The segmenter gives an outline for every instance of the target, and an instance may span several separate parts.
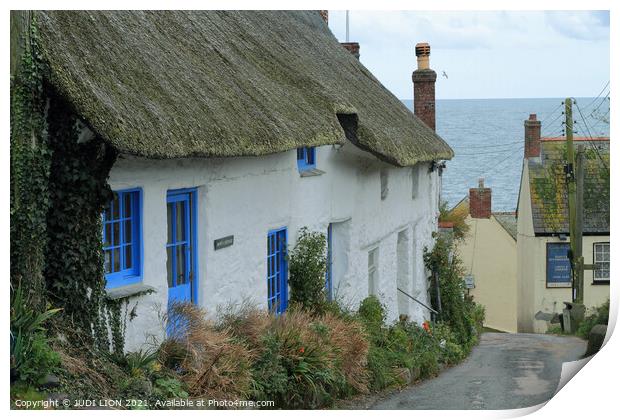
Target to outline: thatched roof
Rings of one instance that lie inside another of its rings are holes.
[[[419,161],[451,158],[454,154],[446,143],[416,117],[357,60],[340,45],[316,11],[102,11],[43,11],[35,13],[43,55],[51,70],[50,82],[73,104],[76,111],[94,131],[121,152],[151,158],[254,156],[284,151],[298,147],[343,143],[346,138],[336,114],[357,114],[357,131],[348,139],[384,160],[400,166],[412,165]]]

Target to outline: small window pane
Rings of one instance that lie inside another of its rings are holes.
[[[185,240],[185,202],[176,202],[176,226],[175,224],[176,231],[176,236],[175,241],[178,242]]]
[[[118,195],[115,194],[115,198],[112,202],[112,219],[115,220],[119,219],[119,204]]]
[[[116,272],[120,271],[120,248],[114,248],[113,251],[113,271]]]
[[[112,244],[116,246],[120,244],[120,222],[114,222],[113,224],[112,222],[113,228]]]
[[[174,203],[168,203],[167,206],[167,222],[168,230],[167,239],[167,243],[170,244],[173,242],[172,233],[172,227],[173,207]]]
[[[125,218],[130,218],[132,214],[132,205],[133,197],[134,193],[128,193],[123,196],[124,213],[123,214],[124,219]]]
[[[132,225],[131,220],[126,220],[124,223],[124,242],[127,243],[131,243],[132,241]]]
[[[166,259],[167,272],[168,288],[173,287],[173,276],[172,269],[173,247],[168,247],[166,248],[167,254],[167,261]]]
[[[315,161],[315,148],[313,147],[309,147],[311,148],[307,148],[306,153],[306,161],[308,165],[314,165]]]
[[[125,251],[125,259],[124,261],[125,265],[124,269],[128,269],[132,268],[133,264],[133,262],[132,245],[128,245],[124,247]]]
[[[176,247],[176,256],[177,286],[182,285],[187,283],[186,269],[186,260],[185,245],[181,245]]]

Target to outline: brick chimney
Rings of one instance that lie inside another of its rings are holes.
[[[438,75],[429,67],[430,47],[429,43],[418,43],[415,47],[415,52],[417,59],[417,69],[413,72],[412,77],[414,88],[414,114],[420,118],[426,125],[435,131],[435,83]]]
[[[359,60],[360,56],[359,49],[360,51],[360,47],[358,42],[341,42],[341,45],[357,58]]]
[[[541,127],[541,122],[537,120],[536,114],[530,114],[529,119],[524,121],[525,132],[524,157],[529,158],[540,157],[540,149]]]
[[[321,17],[322,17],[326,24],[328,24],[328,10],[319,10],[319,13]]]
[[[491,214],[491,202],[492,198],[491,189],[484,187],[484,179],[479,179],[479,184],[478,188],[470,188],[469,193],[469,211],[472,218],[490,218]]]

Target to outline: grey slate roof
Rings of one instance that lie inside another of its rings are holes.
[[[285,151],[298,147],[345,143],[346,138],[383,160],[399,166],[409,166],[421,161],[452,158],[453,150],[384,87],[363,65],[341,46],[316,11],[38,11],[35,15],[44,60],[50,65],[50,83],[67,99],[92,130],[122,153],[154,158],[254,156]],[[346,120],[349,128],[347,137],[338,119]]]
[[[509,234],[513,239],[517,240],[517,221],[515,212],[496,212],[492,214],[498,222]]]
[[[544,235],[563,233],[567,235],[569,231],[568,218],[568,200],[564,169],[566,150],[565,138],[559,139],[542,139],[541,144],[541,159],[528,159],[528,165],[533,223],[535,234]],[[609,162],[609,139],[598,138],[590,144],[583,139],[576,139],[575,146],[582,145],[586,147],[585,160],[583,233],[609,235],[610,203]],[[594,151],[593,144],[598,148],[598,154]],[[602,159],[605,163],[600,162],[599,154]]]

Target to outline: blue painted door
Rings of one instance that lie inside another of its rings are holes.
[[[167,257],[168,300],[169,304],[175,301],[195,301],[196,262],[195,243],[195,226],[194,193],[190,191],[168,191],[167,202],[167,222],[168,228],[166,249]]]
[[[288,305],[288,286],[287,282],[288,276],[288,271],[286,259],[287,241],[287,232],[285,227],[280,229],[269,231],[267,241],[267,267],[268,297],[268,310],[278,314],[283,313],[286,309]]]

